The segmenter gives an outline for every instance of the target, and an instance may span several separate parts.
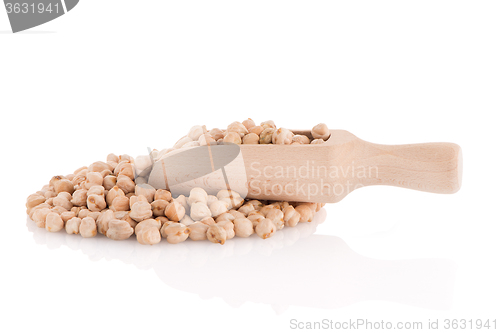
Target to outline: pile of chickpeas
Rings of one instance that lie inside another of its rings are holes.
[[[171,148],[134,158],[128,155],[108,154],[106,162],[98,161],[78,169],[66,176],[54,176],[47,185],[27,198],[27,213],[37,226],[51,232],[58,232],[64,229],[69,234],[79,234],[85,238],[95,237],[98,232],[113,240],[125,240],[135,234],[139,243],[153,245],[165,238],[167,242],[174,244],[190,239],[195,241],[207,239],[212,242],[222,244],[234,237],[248,237],[255,233],[265,240],[284,227],[294,227],[300,222],[310,222],[324,204],[313,203],[256,200],[242,198],[239,193],[231,190],[221,190],[215,195],[210,195],[201,187],[192,188],[188,196],[182,195],[173,198],[170,190],[156,189],[147,183],[152,164],[165,157],[173,150],[204,145],[223,144],[227,142],[238,144],[321,144],[329,138],[330,133],[326,124],[317,124],[311,131],[313,141],[304,135],[296,135],[287,129],[276,127],[273,121],[266,121],[257,126],[251,118],[240,122],[233,122],[224,130],[215,128],[208,131],[205,126],[195,126]]]

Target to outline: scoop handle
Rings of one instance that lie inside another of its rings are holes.
[[[460,189],[462,180],[462,153],[459,145],[452,143],[430,143],[395,145],[385,145],[370,143],[363,140],[354,163],[365,170],[365,177],[359,178],[361,185],[389,185],[429,192],[447,194],[456,192]]]

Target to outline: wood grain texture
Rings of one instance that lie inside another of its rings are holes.
[[[249,191],[247,196],[251,198],[292,201],[327,202],[338,202],[355,189],[371,185],[389,185],[436,193],[455,193],[461,187],[462,165],[462,154],[459,146],[452,143],[430,143],[399,145],[381,145],[365,141],[344,130],[331,130],[331,135],[325,144],[309,145],[242,145],[241,150],[245,163]],[[310,132],[300,131],[293,132],[310,136]]]

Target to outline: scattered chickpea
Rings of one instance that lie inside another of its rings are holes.
[[[330,136],[330,132],[327,125],[323,123],[320,123],[312,128],[311,133],[314,139],[321,139],[326,141]]]
[[[156,200],[151,203],[151,206],[153,213],[154,216],[164,216],[166,206],[170,203],[169,202],[165,200],[159,199],[161,200]]]
[[[310,144],[321,144],[325,142],[323,139],[315,139],[311,141]]]
[[[289,130],[284,128],[280,128],[273,133],[272,138],[272,143],[281,145],[286,144],[291,144],[293,136],[293,133]]]
[[[173,223],[166,226],[162,227],[161,231],[161,235],[165,238],[166,238],[168,243],[174,244],[179,243],[184,241],[188,238],[190,231],[190,229],[181,223]]]
[[[110,209],[114,211],[128,211],[130,208],[130,200],[128,197],[124,196],[117,196],[115,198],[110,206]]]
[[[259,144],[260,136],[255,133],[248,133],[243,137],[242,142],[244,144]]]
[[[122,240],[127,239],[134,233],[134,229],[127,222],[123,220],[114,219],[108,222],[108,229],[106,233],[106,236],[111,239],[116,240]]]
[[[97,231],[102,234],[106,236],[109,226],[109,222],[114,219],[117,218],[112,210],[109,209],[104,212],[100,215],[96,221],[96,223]]]
[[[184,217],[186,211],[183,205],[182,205],[178,202],[174,200],[165,208],[165,215],[169,220],[178,222],[179,221]]]
[[[106,202],[103,196],[94,194],[87,196],[87,206],[90,211],[96,212],[100,211],[106,207]]]
[[[308,144],[310,143],[310,139],[307,136],[303,135],[294,135],[292,138],[292,144],[296,142],[300,144]]]
[[[116,186],[122,190],[125,194],[132,192],[134,192],[135,188],[135,184],[133,180],[127,176],[123,175],[118,175],[117,180]]]
[[[138,201],[131,206],[130,217],[137,222],[139,222],[149,218],[152,217],[153,213],[151,209],[151,205],[147,202],[142,201]]]
[[[216,223],[213,217],[207,217],[205,218],[198,222],[200,222],[204,224],[210,226],[208,225],[212,225]]]
[[[279,230],[283,228],[284,226],[284,216],[283,212],[279,209],[275,208],[273,208],[266,214],[266,218],[271,220],[275,224],[277,229]]]
[[[264,129],[262,126],[258,125],[256,126],[254,126],[248,129],[249,133],[253,133],[260,137],[260,135]]]
[[[99,161],[92,163],[88,168],[88,172],[98,172],[98,173],[106,169],[111,171],[109,166],[107,163],[100,161]]]
[[[266,128],[261,132],[259,142],[261,144],[271,144],[273,135],[275,133],[276,129],[271,127],[267,127],[269,128]]]
[[[290,205],[283,210],[284,216],[284,221],[286,226],[289,227],[295,227],[298,223],[301,217],[300,213],[296,211],[294,207]]]
[[[87,238],[95,237],[97,234],[97,230],[95,220],[91,217],[89,216],[82,219],[79,229],[79,233],[80,233],[82,237]]]
[[[201,202],[195,202],[191,205],[190,214],[191,218],[196,221],[198,221],[206,217],[211,217],[212,215],[211,211],[207,205],[205,203]]]
[[[69,201],[67,197],[62,194],[63,193],[68,193],[66,192],[61,192],[54,198],[53,198],[52,202],[54,206],[60,206],[67,210],[70,210],[73,206],[73,204]]]
[[[247,119],[242,122],[242,123],[246,128],[248,130],[253,127],[255,126],[255,122],[250,118]]]
[[[60,179],[54,183],[54,189],[56,193],[65,192],[67,192],[71,194],[75,191],[74,186],[72,182],[66,179]]]
[[[238,208],[238,212],[242,213],[246,217],[247,217],[249,213],[256,210],[253,204],[249,203],[247,203]]]
[[[76,206],[82,206],[86,205],[87,199],[87,190],[83,189],[79,189],[74,192],[71,201],[71,203]]]
[[[239,237],[248,237],[252,234],[253,234],[254,230],[252,222],[247,218],[236,218],[233,222],[235,235]]]
[[[276,225],[269,219],[266,218],[256,224],[255,228],[255,232],[260,238],[265,239],[271,237],[276,231]]]
[[[196,125],[191,128],[188,134],[188,137],[193,141],[194,141],[198,140],[200,136],[204,133],[204,130],[202,126]]]
[[[253,228],[261,221],[265,219],[265,217],[263,215],[259,214],[253,214],[255,215],[250,215],[246,218],[252,222]]]
[[[267,128],[272,128],[276,129],[276,125],[275,125],[274,121],[270,120],[266,120],[268,121],[265,121],[260,124],[264,129]]]
[[[162,189],[157,189],[154,198],[154,200],[164,200],[168,202],[169,202],[172,200],[172,196],[170,191]]]
[[[201,222],[194,222],[194,223],[188,226],[189,231],[189,238],[195,241],[204,240],[208,239],[207,238],[207,231],[209,227],[210,226]]]
[[[224,220],[216,223],[218,225],[224,228],[226,232],[226,240],[228,240],[234,238],[235,235],[234,226],[233,222],[228,220]]]
[[[90,187],[88,191],[87,192],[87,196],[89,196],[93,194],[100,195],[100,196],[104,196],[105,192],[105,188],[101,185],[95,185],[91,187]]]
[[[45,228],[46,218],[49,213],[52,213],[51,209],[47,208],[41,208],[35,210],[32,216],[33,221],[36,223],[37,227],[41,228]]]
[[[217,128],[213,128],[209,133],[213,138],[216,141],[224,137],[224,136],[223,132],[219,129]]]
[[[311,222],[313,218],[314,213],[309,206],[304,204],[301,204],[295,207],[295,211],[299,213],[301,217],[299,220],[299,222]]]
[[[68,211],[60,214],[61,218],[63,221],[65,223],[72,218],[76,217],[76,213],[72,211]]]
[[[146,198],[149,203],[151,203],[154,201],[154,197],[156,193],[156,189],[152,186],[148,184],[141,184],[135,186],[135,193],[137,196],[142,195]]]
[[[52,212],[46,215],[45,229],[50,232],[57,232],[61,230],[64,226],[64,222],[60,216],[59,214]]]
[[[33,194],[29,196],[27,200],[26,207],[28,209],[30,209],[46,201],[46,197],[37,194]]]
[[[248,133],[248,129],[241,123],[237,121],[234,122],[228,125],[227,130],[228,134],[232,132],[238,134],[240,138],[243,138],[244,135]]]
[[[195,221],[187,214],[185,214],[183,218],[178,222],[181,223],[187,226],[188,226],[194,223]]]
[[[222,245],[225,243],[226,239],[227,236],[226,231],[222,226],[215,224],[208,227],[206,235],[208,240],[214,243],[218,243]]]
[[[79,228],[81,223],[81,219],[77,217],[74,217],[67,221],[65,225],[65,229],[68,234],[78,234],[79,232]]]
[[[238,133],[234,132],[229,132],[224,136],[223,141],[224,142],[226,143],[241,144],[242,142],[241,136]]]

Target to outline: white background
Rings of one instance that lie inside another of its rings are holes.
[[[500,110],[500,4],[494,1],[154,1],[83,1],[65,16],[25,32],[12,35],[5,10],[0,9],[0,92],[2,163],[1,211],[2,215],[0,325],[1,332],[117,331],[128,332],[199,330],[225,332],[290,331],[290,321],[342,321],[365,319],[375,322],[422,321],[452,319],[496,319],[500,329],[498,175],[498,114]],[[218,128],[249,116],[258,122],[273,118],[280,127],[309,128],[319,122],[348,131],[368,141],[389,144],[446,141],[460,144],[464,153],[463,188],[455,195],[439,195],[389,187],[361,188],[337,204],[326,205],[313,223],[278,233],[273,240],[236,239],[220,247],[210,243],[160,244],[149,248],[134,241],[113,242],[101,236],[91,239],[47,233],[26,220],[25,197],[41,188],[53,175],[71,173],[74,169],[105,158],[108,153],[144,154],[147,148],[168,148],[195,123]]]

